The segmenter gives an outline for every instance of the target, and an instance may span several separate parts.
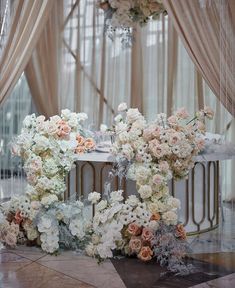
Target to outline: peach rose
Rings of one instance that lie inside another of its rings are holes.
[[[78,134],[76,137],[76,139],[78,143],[78,145],[83,145],[85,141],[84,137],[82,137],[82,136]]]
[[[85,141],[84,145],[86,150],[93,150],[95,147],[95,143],[93,139],[91,138],[87,138]]]
[[[150,219],[150,221],[159,221],[161,218],[160,214],[158,213],[153,213]]]
[[[176,116],[182,119],[185,119],[189,117],[189,114],[185,107],[184,107],[180,108],[180,109],[176,111]]]
[[[138,258],[143,261],[150,261],[152,259],[153,253],[153,252],[149,246],[143,246],[141,249],[141,250],[138,255]]]
[[[151,241],[154,237],[153,231],[151,229],[147,228],[143,228],[141,237],[143,241]]]
[[[21,215],[21,211],[17,211],[14,217],[14,221],[16,224],[20,224],[23,220],[23,217]]]
[[[140,238],[141,237],[132,237],[130,240],[129,244],[129,248],[130,248],[132,253],[137,253],[137,255],[140,251],[142,246],[142,242]]]
[[[58,124],[57,135],[61,138],[67,138],[69,135],[71,131],[71,130],[70,126],[64,121],[62,120],[57,123]]]
[[[181,239],[184,240],[187,238],[185,229],[184,228],[182,224],[178,224],[176,227],[176,236]]]
[[[203,139],[196,139],[196,146],[198,150],[202,150],[205,146],[205,140]]]
[[[75,150],[75,151],[77,154],[81,154],[85,153],[85,148],[82,146],[77,146]]]
[[[141,227],[140,227],[135,223],[130,223],[128,226],[128,227],[127,231],[132,235],[136,236],[140,235],[142,231]]]
[[[167,119],[169,124],[173,126],[178,124],[178,118],[174,115],[171,116]]]

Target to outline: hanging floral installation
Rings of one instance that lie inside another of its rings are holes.
[[[146,25],[151,19],[158,19],[161,14],[166,14],[166,11],[163,5],[161,0],[121,0],[98,0],[98,7],[104,11],[105,20],[105,24],[104,29],[109,38],[114,39],[115,34],[119,34],[122,42],[123,46],[130,46],[132,42],[132,30],[135,26],[135,24],[142,26]]]

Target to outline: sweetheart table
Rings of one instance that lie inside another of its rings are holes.
[[[187,179],[178,181],[173,180],[169,182],[170,193],[181,201],[181,208],[179,212],[179,219],[184,225],[188,235],[193,235],[209,231],[218,227],[219,223],[219,214],[221,198],[220,179],[220,161],[235,158],[235,153],[216,152],[211,154],[207,153],[194,157],[195,167],[191,170]],[[65,200],[75,196],[77,199],[81,197],[87,200],[87,195],[92,191],[100,192],[103,195],[108,182],[111,178],[111,183],[109,188],[113,191],[120,189],[124,189],[124,198],[131,194],[137,194],[134,181],[119,178],[117,176],[109,177],[115,161],[114,157],[108,153],[94,152],[89,153],[79,156],[74,166],[67,179],[67,190],[65,196]],[[94,206],[91,213],[94,213]]]

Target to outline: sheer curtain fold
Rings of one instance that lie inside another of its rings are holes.
[[[29,87],[35,104],[37,108],[38,112],[48,117],[59,113],[60,84],[60,76],[61,46],[62,41],[61,38],[61,31],[63,15],[62,1],[56,1],[51,12],[50,16],[42,33],[35,49],[26,67],[25,72]]]
[[[234,46],[235,31],[234,27],[235,21],[234,13],[233,9],[235,5],[233,0],[210,1],[210,4],[203,8],[200,5],[200,1],[176,0],[163,0],[163,2],[185,47],[194,63],[211,89],[229,112],[235,116],[235,57],[235,44]]]
[[[19,0],[17,4],[18,4],[13,22],[6,45],[6,49],[9,51],[3,52],[4,57],[1,58],[0,73],[0,105],[4,99],[8,96],[13,89],[18,80],[22,74],[30,58],[49,16],[55,0],[51,0],[25,1]]]

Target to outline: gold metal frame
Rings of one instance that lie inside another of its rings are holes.
[[[219,161],[210,161],[208,162],[196,162],[194,167],[189,175],[189,178],[185,180],[185,212],[183,225],[186,227],[191,219],[197,230],[187,233],[188,236],[201,234],[213,230],[217,228],[219,224],[219,168]],[[75,180],[76,198],[78,199],[86,194],[84,183],[85,168],[91,167],[92,175],[92,186],[93,190],[102,193],[104,188],[105,178],[105,169],[108,167],[111,171],[113,163],[109,162],[105,163],[101,162],[80,162],[76,162]],[[197,204],[195,200],[195,184],[197,180],[195,171],[197,167],[201,167],[202,171],[202,183],[203,187],[202,192],[202,216],[200,220],[196,220],[195,210]],[[126,199],[127,195],[126,182],[124,178],[121,184],[117,175],[113,181],[114,189],[124,189],[124,198]],[[71,186],[71,180],[69,175],[67,178],[67,190],[64,196],[67,200],[71,194],[70,192]],[[171,186],[171,192],[174,197],[175,195],[175,186],[176,182],[172,179]],[[211,189],[211,172],[213,172],[213,188],[213,192]],[[202,228],[202,227],[206,220],[209,224],[207,228]],[[213,202],[213,209],[211,206],[211,199]],[[95,211],[93,206],[93,216]],[[192,209],[189,208],[191,204]],[[87,191],[88,194],[91,191]]]

